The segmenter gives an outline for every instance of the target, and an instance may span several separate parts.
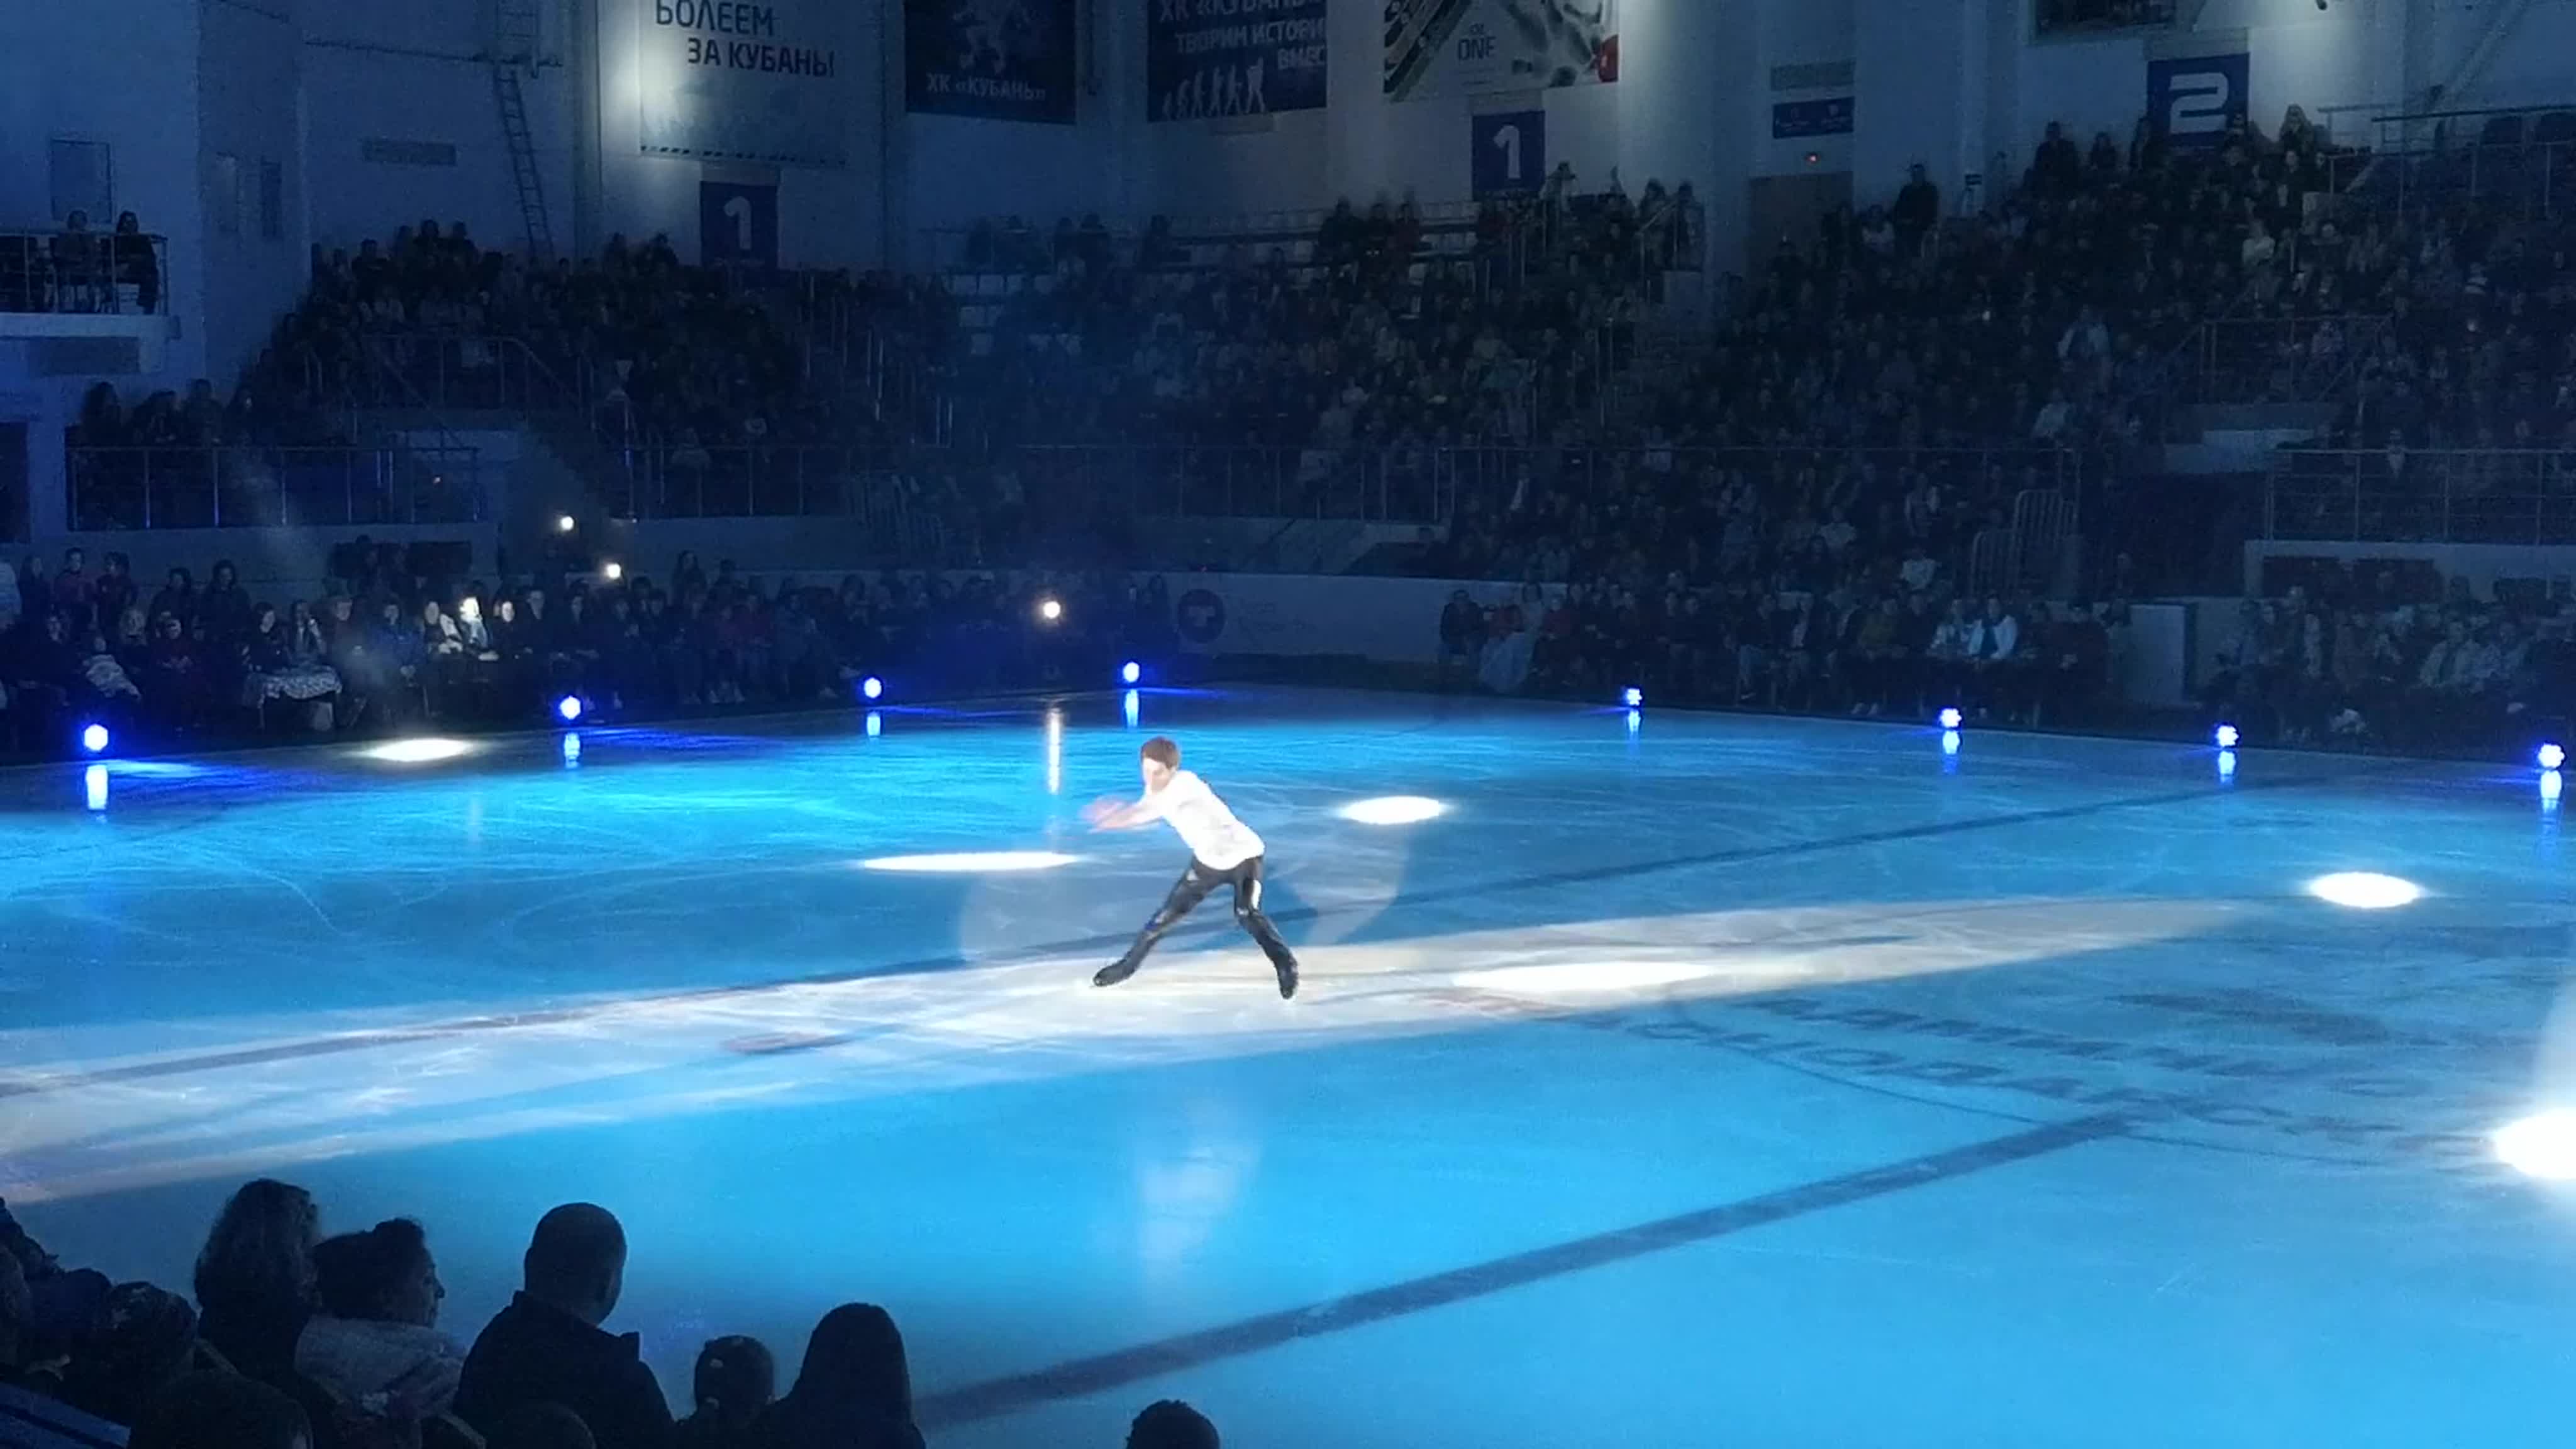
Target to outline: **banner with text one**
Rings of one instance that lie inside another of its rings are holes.
[[[1619,63],[1618,0],[1386,0],[1383,94],[1390,100],[1414,100],[1453,95],[1537,90],[1617,81]]]
[[[1076,10],[1074,0],[904,0],[904,36],[907,109],[912,112],[1067,125],[1077,121]]]
[[[1180,121],[1320,109],[1327,105],[1328,46],[1327,41],[1328,0],[1150,0],[1147,15],[1148,119],[1156,121]]]
[[[635,0],[641,33],[637,72],[641,150],[654,154],[785,165],[841,167],[847,160],[841,33],[845,8],[828,0]]]

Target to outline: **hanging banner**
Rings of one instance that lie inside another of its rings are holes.
[[[2232,132],[2242,130],[2248,119],[2249,56],[2241,52],[2149,60],[2147,67],[2147,113],[2152,130],[2176,147],[2213,148],[2223,145]]]
[[[912,112],[1071,125],[1076,121],[1077,58],[1075,0],[904,0],[907,109]]]
[[[1148,119],[1156,121],[1190,120],[1318,109],[1327,106],[1327,0],[1150,0],[1147,15]]]
[[[1618,80],[1617,0],[1386,0],[1383,94],[1390,100],[1413,100],[1448,95],[1537,90]]]
[[[647,153],[782,165],[841,167],[847,159],[841,37],[846,8],[827,0],[634,0],[641,30],[637,69],[641,150]]]

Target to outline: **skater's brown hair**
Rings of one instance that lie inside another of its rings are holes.
[[[1167,737],[1156,736],[1147,740],[1140,748],[1141,757],[1175,770],[1179,768],[1181,756],[1179,745]]]

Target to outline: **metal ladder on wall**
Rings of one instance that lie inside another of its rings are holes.
[[[532,261],[550,261],[554,253],[550,221],[525,103],[524,82],[534,77],[538,63],[541,29],[538,0],[495,0],[495,26],[490,58],[496,102],[521,210],[527,248]]]

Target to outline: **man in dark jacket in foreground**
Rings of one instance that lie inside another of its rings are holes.
[[[670,1449],[675,1430],[667,1401],[651,1369],[642,1362],[636,1334],[614,1335],[599,1327],[620,1300],[627,1248],[621,1225],[607,1210],[586,1203],[555,1207],[541,1219],[524,1258],[524,1288],[484,1329],[467,1357],[455,1402],[457,1415],[489,1437],[518,1409],[551,1403],[569,1408],[585,1422],[600,1449]]]

